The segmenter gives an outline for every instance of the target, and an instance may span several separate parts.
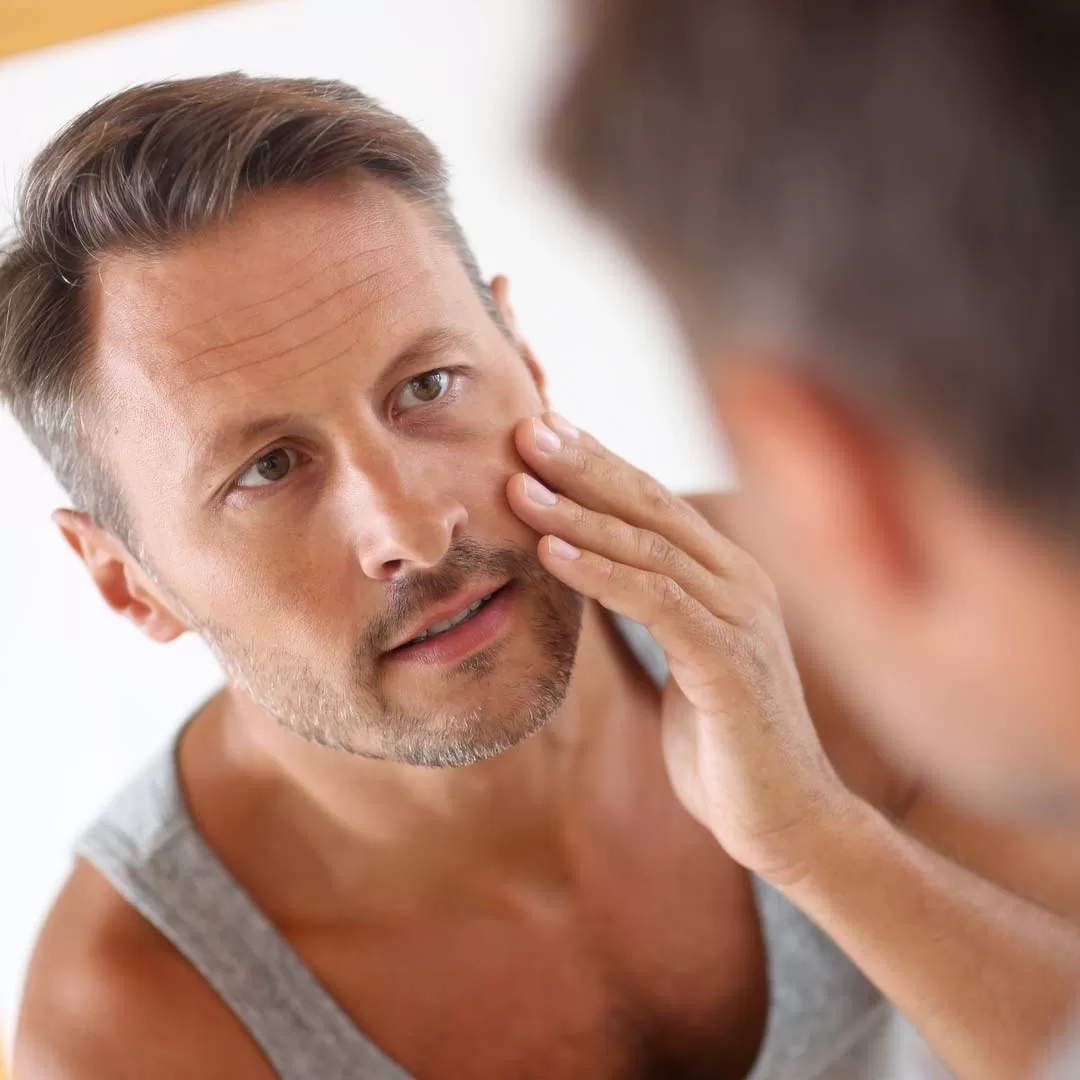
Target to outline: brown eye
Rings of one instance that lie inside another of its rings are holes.
[[[279,447],[272,450],[252,464],[237,480],[237,487],[246,488],[265,487],[283,480],[295,466],[297,455],[295,451]]]
[[[446,392],[450,382],[449,372],[437,370],[419,376],[410,380],[401,388],[396,401],[396,408],[406,410],[436,401]]]

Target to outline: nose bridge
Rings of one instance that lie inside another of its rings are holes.
[[[385,579],[405,570],[433,567],[440,562],[467,520],[466,510],[427,462],[410,447],[395,446],[393,440],[370,440],[348,465],[348,505],[359,560],[366,576]]]

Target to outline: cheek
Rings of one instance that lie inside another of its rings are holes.
[[[356,625],[355,579],[341,570],[348,560],[336,558],[333,544],[312,542],[308,539],[262,530],[246,539],[195,551],[171,575],[177,593],[195,617],[227,629],[246,641],[259,641],[302,653],[304,642],[338,624],[338,615],[351,610],[351,624]]]
[[[473,425],[465,438],[455,447],[449,459],[441,463],[446,484],[468,511],[470,532],[493,539],[503,538],[519,544],[523,538],[534,535],[511,510],[505,493],[509,477],[527,468],[516,448],[513,436],[514,427],[520,418],[536,414],[511,397],[499,410],[491,409],[489,419]]]

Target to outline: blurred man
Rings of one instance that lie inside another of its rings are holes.
[[[88,832],[32,960],[17,1050],[21,1080],[55,1077],[505,1078],[697,1078],[754,1076],[766,1080],[888,1078],[889,1006],[809,922],[737,863],[782,887],[841,820],[851,824],[849,844],[832,844],[832,869],[843,890],[857,891],[869,856],[884,888],[919,890],[920,912],[880,910],[875,937],[891,965],[902,966],[925,929],[962,931],[937,948],[954,981],[970,983],[974,960],[993,959],[992,992],[1023,986],[1025,1002],[1002,1017],[973,996],[961,1016],[983,1076],[1002,1074],[1042,1040],[1077,986],[1077,932],[1053,916],[913,847],[870,803],[901,815],[913,790],[825,710],[827,756],[811,723],[768,578],[694,510],[546,410],[541,371],[513,326],[504,279],[486,287],[450,210],[439,156],[420,134],[346,85],[229,76],[132,89],[82,115],[36,160],[21,199],[20,234],[0,268],[0,389],[76,502],[56,519],[108,605],[158,642],[196,631],[218,655],[228,683]],[[722,716],[737,738],[720,793],[700,786],[693,739]],[[729,856],[699,824],[729,815]],[[676,678],[661,692],[663,658],[641,622],[666,646]],[[778,760],[766,735],[783,718],[786,756]],[[637,622],[614,623],[586,593]]]
[[[998,815],[1075,815],[1080,807],[1080,332],[1080,219],[1075,204],[1080,174],[1080,19],[1071,4],[974,0],[871,0],[867,2],[630,0],[597,7],[586,54],[552,126],[551,154],[579,192],[622,231],[664,284],[705,373],[743,474],[744,490],[732,524],[776,580],[790,624],[849,704],[915,763]],[[826,864],[804,858],[793,897],[832,930],[842,922],[821,896]],[[884,985],[890,976],[867,962],[866,942],[846,924],[837,936]],[[701,768],[709,741],[723,738],[717,729],[701,732]],[[893,999],[911,1005],[920,994],[914,984]],[[730,827],[712,821],[722,842]]]

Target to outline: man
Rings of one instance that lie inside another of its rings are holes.
[[[664,283],[704,369],[745,481],[733,522],[776,581],[790,625],[849,706],[927,772],[994,814],[1072,816],[1080,804],[1080,562],[1077,557],[1080,428],[1077,424],[1080,256],[1075,197],[1080,145],[1080,21],[1070,4],[971,1],[873,0],[866,3],[678,0],[662,5],[632,0],[596,8],[587,51],[551,129],[551,153],[579,192],[622,230]],[[883,986],[889,979],[853,922],[822,901],[827,864],[804,853],[789,896],[820,921]],[[889,990],[900,1007],[923,1012],[935,983],[925,979]],[[727,735],[717,726],[701,732],[700,768],[724,756]],[[731,828],[714,815],[709,825],[726,845]]]
[[[774,1080],[889,1076],[887,1009],[875,991],[770,887],[752,884],[739,859],[779,886],[792,877],[796,837],[817,843],[825,823],[875,821],[835,848],[838,877],[861,874],[865,835],[879,848],[876,870],[920,888],[926,917],[900,927],[887,911],[878,934],[897,965],[926,925],[964,928],[962,944],[938,944],[945,963],[986,955],[1027,1000],[1003,1018],[973,1006],[960,1017],[989,1043],[987,1077],[1037,1045],[1077,985],[1077,933],[1067,924],[912,845],[853,791],[898,814],[912,790],[825,710],[829,761],[810,722],[768,581],[752,562],[687,506],[545,409],[542,373],[515,329],[503,279],[486,288],[450,211],[437,152],[409,126],[342,84],[251,79],[238,75],[132,89],[82,115],[35,161],[22,196],[19,239],[0,268],[0,388],[74,497],[56,520],[108,604],[159,642],[196,631],[219,656],[228,684],[84,837],[78,862],[44,929],[31,967],[16,1052],[22,1080],[50,1077],[658,1077],[755,1076]],[[694,733],[721,713],[749,736],[728,761],[731,856],[696,821],[712,821],[694,773]],[[645,671],[662,656],[583,593],[648,626],[668,651],[676,678],[661,693]],[[781,763],[759,754],[761,720],[792,713]],[[747,797],[761,785],[778,793],[767,807]]]

